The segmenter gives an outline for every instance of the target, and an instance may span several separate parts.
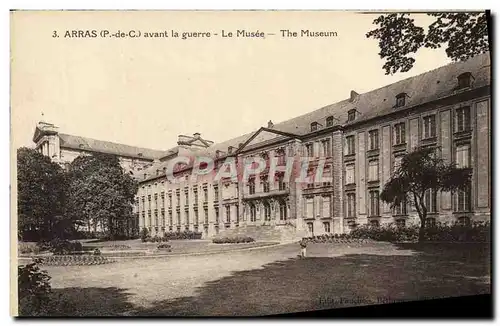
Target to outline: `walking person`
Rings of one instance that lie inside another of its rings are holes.
[[[302,239],[299,243],[299,244],[301,248],[301,252],[300,257],[305,258],[306,256],[307,241],[304,239]]]

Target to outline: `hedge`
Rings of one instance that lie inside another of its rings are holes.
[[[202,238],[202,232],[184,231],[182,232],[165,232],[163,236],[162,237],[156,236],[152,237],[145,233],[143,234],[141,238],[142,242],[167,242],[170,240],[197,240]]]
[[[214,238],[212,241],[212,242],[217,244],[232,243],[250,243],[255,241],[253,238],[244,236],[237,236],[235,237],[230,237]]]
[[[449,225],[444,223],[440,223],[435,226],[424,228],[423,241],[432,242],[490,242],[491,229],[489,222],[475,222],[474,224],[468,225],[463,225],[455,224]],[[376,241],[397,242],[415,242],[419,241],[419,237],[420,227],[416,225],[415,226],[399,227],[391,224],[376,227],[365,225],[360,226],[351,231],[350,236],[354,238],[365,239],[371,239]]]
[[[114,261],[100,255],[57,255],[41,258],[41,265],[59,266],[88,265],[98,265],[110,263],[114,262]]]

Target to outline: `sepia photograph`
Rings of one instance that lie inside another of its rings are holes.
[[[202,317],[335,316],[423,318],[428,317],[492,317],[491,223],[492,201],[492,14],[488,11],[461,11],[219,10],[10,10],[10,170],[11,315],[22,317]]]

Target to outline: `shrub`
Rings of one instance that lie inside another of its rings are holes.
[[[77,242],[71,242],[67,240],[57,239],[55,239],[50,242],[49,247],[51,252],[55,255],[63,255],[75,252],[79,252],[83,251],[83,247],[81,243],[76,241]]]
[[[130,249],[132,248],[128,245],[120,244],[116,244],[114,245],[110,245],[105,247],[106,249],[111,250],[119,250]]]
[[[44,314],[44,308],[48,302],[51,289],[50,280],[51,278],[46,271],[40,270],[39,266],[40,260],[35,258],[32,263],[18,267],[18,280],[19,314],[21,316],[35,316]]]
[[[244,236],[236,236],[234,237],[228,237],[214,238],[212,241],[212,242],[217,244],[230,243],[250,243],[255,241],[253,238]]]
[[[149,232],[147,228],[143,228],[141,231],[140,237],[142,242],[146,242],[146,241],[149,236]]]
[[[165,250],[169,252],[171,251],[171,245],[167,243],[162,243],[157,246],[157,249],[161,250]]]
[[[36,244],[34,243],[20,242],[18,245],[18,250],[20,254],[37,254],[41,251],[40,247]]]

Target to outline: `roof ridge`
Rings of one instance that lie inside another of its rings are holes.
[[[73,137],[82,138],[86,140],[96,141],[99,142],[106,143],[123,146],[132,147],[138,149],[146,149],[148,150],[162,152],[162,153],[167,151],[169,150],[162,150],[144,147],[131,145],[127,144],[110,141],[98,139],[90,137],[83,136],[79,136],[66,133],[57,133],[60,135],[68,136]]]

